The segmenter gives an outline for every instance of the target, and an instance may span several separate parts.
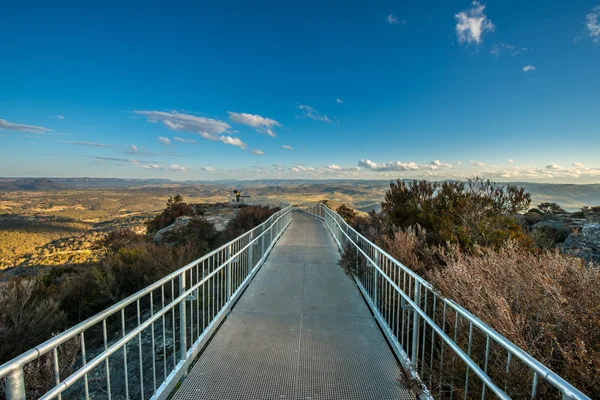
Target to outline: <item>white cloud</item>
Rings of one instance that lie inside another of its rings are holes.
[[[171,112],[149,111],[136,111],[134,113],[146,116],[148,121],[154,123],[160,121],[171,130],[179,130],[192,132],[198,134],[203,138],[207,140],[216,141],[246,149],[247,145],[238,138],[220,134],[227,133],[231,127],[228,123],[214,119],[179,113],[175,111]]]
[[[447,163],[443,163],[439,160],[433,160],[435,161],[431,161],[430,164],[429,168],[432,170],[448,169],[452,169],[453,167],[452,165]]]
[[[298,109],[302,110],[304,119],[305,118],[309,118],[315,120],[319,120],[325,122],[330,123],[332,122],[330,118],[326,115],[325,116],[321,116],[319,112],[313,108],[307,105],[298,105],[297,107]]]
[[[165,146],[170,145],[171,141],[166,137],[158,137],[158,139],[157,140]]]
[[[252,150],[252,154],[257,155],[264,155],[264,152],[262,150],[254,149],[256,150]]]
[[[400,171],[419,170],[420,168],[416,163],[412,162],[407,163],[403,163],[399,161],[394,162],[390,162],[378,164],[369,160],[362,159],[358,162],[358,166],[364,167],[372,171]]]
[[[526,72],[535,71],[536,69],[536,67],[531,65],[526,65],[528,66],[523,67],[523,71]]]
[[[156,164],[147,164],[139,167],[146,169],[159,170],[161,170],[171,172],[187,172],[189,171],[188,167],[183,166],[175,164],[168,165]]]
[[[195,143],[197,142],[193,139],[185,139],[176,136],[172,139],[183,143]]]
[[[4,130],[22,132],[27,132],[32,133],[43,134],[47,132],[52,132],[52,130],[50,129],[38,126],[11,123],[3,119],[0,119],[0,130]]]
[[[591,12],[586,15],[585,28],[586,31],[594,43],[599,44],[600,42],[600,4],[590,10]]]
[[[549,170],[555,170],[560,171],[565,169],[556,163],[552,163],[548,165],[547,164],[545,168]]]
[[[336,101],[338,104],[343,104],[343,101],[341,99],[337,98]]]
[[[60,115],[56,115],[56,119],[60,120],[64,120],[65,118],[64,116]]]
[[[210,167],[204,167],[203,170],[209,172],[215,171],[214,170],[214,169]]]
[[[579,168],[584,167],[584,164],[580,162],[574,162],[572,165],[575,167]]]
[[[132,144],[130,147],[130,149],[134,152],[138,152],[138,150],[137,146],[136,146]]]
[[[511,159],[506,160],[511,164],[515,163],[514,162],[514,161],[515,160]]]
[[[172,130],[184,130],[196,133],[200,133],[204,132],[210,135],[217,135],[225,132],[231,127],[228,123],[214,119],[179,113],[175,111],[170,112],[152,111],[143,111],[135,110],[134,113],[146,116],[149,122],[156,122],[160,121]]]
[[[82,141],[59,141],[57,142],[64,143],[68,143],[72,144],[77,145],[92,147],[113,148],[118,146],[113,145],[97,143]]]
[[[287,145],[283,145],[282,148],[288,150],[293,150],[292,146]]]
[[[396,17],[392,14],[391,14],[387,16],[387,20],[390,25],[399,24]]]
[[[188,168],[184,166],[181,166],[176,164],[172,164],[165,167],[163,168],[168,171],[183,172],[188,172]]]
[[[532,49],[526,48],[520,48],[520,49],[515,51],[512,55],[515,56],[523,52],[531,50]]]
[[[210,140],[219,140],[224,143],[245,149],[247,148],[247,144],[243,142],[238,138],[233,137],[229,136],[219,136],[216,138]]]
[[[475,161],[471,160],[470,163],[475,166],[482,166],[486,165],[484,163],[479,161]]]
[[[255,128],[258,132],[266,134],[273,137],[277,137],[276,136],[272,129],[275,127],[283,127],[278,121],[268,118],[257,115],[246,113],[239,113],[228,111],[230,116],[230,120],[236,123],[247,125]]]
[[[330,165],[326,168],[332,171],[340,171],[343,169],[339,166],[334,164]]]
[[[482,36],[487,31],[493,31],[495,27],[491,20],[488,19],[484,12],[486,6],[481,4],[477,1],[473,1],[470,9],[459,12],[455,16],[457,21],[456,32],[459,42],[460,43],[474,43],[478,45],[483,41]]]

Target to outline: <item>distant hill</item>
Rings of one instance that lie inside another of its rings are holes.
[[[135,189],[145,193],[168,196],[175,192],[190,197],[207,197],[228,195],[235,188],[254,197],[274,199],[286,198],[290,201],[315,201],[326,198],[347,203],[362,211],[378,210],[381,202],[391,180],[347,180],[341,179],[319,180],[297,179],[233,180],[204,181],[200,180],[174,181],[167,179],[140,179],[94,178],[80,177],[82,178],[0,178],[0,191],[38,191],[64,189]],[[568,211],[575,211],[584,206],[600,206],[600,184],[584,184],[586,185],[518,182],[510,184],[522,186],[533,195],[532,206],[545,202],[556,202]]]
[[[7,180],[0,181],[0,191],[46,191],[51,190],[66,189],[71,187],[60,183],[55,182],[54,180],[38,178],[28,178],[26,179],[19,179],[11,181]]]

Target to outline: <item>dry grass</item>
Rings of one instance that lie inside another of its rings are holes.
[[[447,266],[430,273],[429,279],[443,295],[456,301],[486,323],[580,389],[596,398],[600,395],[600,306],[600,268],[584,266],[582,260],[562,255],[557,251],[547,251],[538,255],[522,250],[511,241],[497,251],[479,248],[475,254],[467,255],[452,247],[446,258]]]

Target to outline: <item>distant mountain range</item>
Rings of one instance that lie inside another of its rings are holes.
[[[181,182],[164,179],[129,179],[107,178],[87,178],[0,178],[0,191],[41,191],[62,190],[82,188],[102,188],[106,189],[115,188],[189,188],[201,186],[211,187],[213,190],[220,187],[225,187],[227,191],[237,188],[256,196],[266,196],[275,197],[279,195],[319,195],[326,199],[331,194],[343,195],[352,198],[360,197],[360,201],[355,202],[355,207],[363,210],[376,209],[389,185],[390,180],[313,180],[301,179],[237,180],[228,180],[208,181],[190,180]],[[532,194],[533,199],[532,206],[547,201],[559,203],[563,208],[571,211],[576,210],[585,205],[591,206],[600,204],[600,184],[585,184],[585,185],[519,182],[510,184],[522,186]]]

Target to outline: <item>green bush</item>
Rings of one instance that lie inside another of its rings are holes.
[[[273,214],[280,210],[279,206],[273,208],[266,206],[249,206],[239,210],[238,214],[230,220],[225,229],[221,242],[225,243],[239,236],[267,220]]]
[[[475,245],[500,247],[507,239],[517,240],[522,246],[529,246],[531,241],[511,215],[527,209],[532,197],[521,188],[512,185],[502,186],[489,181],[477,178],[462,182],[447,182],[413,181],[407,184],[402,181],[392,182],[382,204],[382,212],[388,222],[387,233],[391,235],[394,227],[405,229],[419,225],[427,231],[429,243],[444,245],[448,243],[458,243],[463,249],[471,249]]]
[[[202,211],[197,212],[195,208],[191,205],[183,202],[183,197],[177,194],[176,196],[170,197],[166,205],[166,208],[158,215],[153,219],[147,223],[148,232],[152,233],[171,225],[178,217],[185,216],[201,215]]]

